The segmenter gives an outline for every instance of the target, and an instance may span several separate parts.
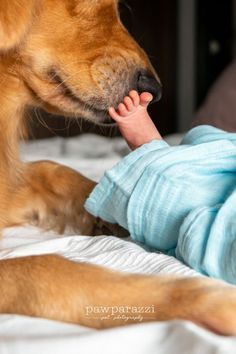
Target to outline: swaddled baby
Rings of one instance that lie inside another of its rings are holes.
[[[136,91],[132,91],[119,106],[117,112],[112,106],[109,110],[110,116],[116,121],[123,136],[133,151],[109,171],[107,171],[86,202],[85,207],[90,213],[112,223],[118,223],[129,231],[132,238],[153,248],[174,256],[201,273],[236,284],[236,134],[228,133],[210,126],[200,126],[193,129],[188,132],[179,146],[171,147],[164,141],[147,113],[147,107],[152,99],[151,93],[143,93],[139,96]]]

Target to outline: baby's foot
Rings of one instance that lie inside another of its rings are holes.
[[[121,133],[125,139],[131,149],[133,150],[144,144],[149,142],[155,139],[161,140],[162,138],[150,117],[147,111],[147,107],[154,97],[149,93],[145,92],[140,95],[135,91],[131,91],[128,96],[125,97],[123,103],[120,103],[117,112],[113,107],[109,108],[109,113],[112,119],[116,121],[119,127]]]

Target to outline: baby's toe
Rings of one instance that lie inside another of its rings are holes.
[[[130,91],[129,95],[132,100],[135,107],[139,107],[138,106],[140,103],[140,98],[138,92],[134,90],[133,90],[131,91]]]
[[[110,117],[117,122],[118,122],[121,117],[120,116],[116,111],[114,107],[110,107],[108,110]]]
[[[147,92],[143,92],[140,96],[140,105],[146,108],[153,99],[153,98],[152,94],[151,94]]]
[[[126,107],[123,103],[120,103],[118,106],[118,111],[120,115],[125,117],[126,116],[130,113],[129,112]]]
[[[132,112],[135,107],[131,98],[127,96],[124,98],[124,103],[128,111]]]

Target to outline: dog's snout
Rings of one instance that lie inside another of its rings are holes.
[[[146,71],[141,71],[138,73],[137,88],[138,92],[140,93],[144,92],[148,92],[152,94],[153,96],[153,101],[151,102],[155,102],[159,101],[162,95],[162,88],[161,84],[153,75]]]

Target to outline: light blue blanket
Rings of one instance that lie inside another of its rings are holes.
[[[112,223],[118,223],[129,231],[133,239],[140,242],[174,256],[201,273],[236,284],[236,134],[228,133],[210,126],[199,126],[188,132],[179,146],[171,147],[164,141],[153,141],[132,152],[105,174],[86,202],[85,207],[90,213]]]

